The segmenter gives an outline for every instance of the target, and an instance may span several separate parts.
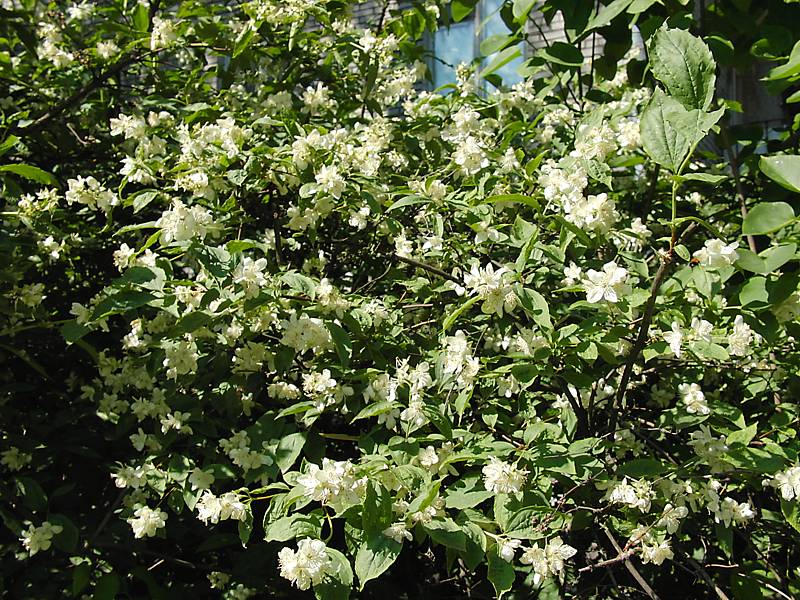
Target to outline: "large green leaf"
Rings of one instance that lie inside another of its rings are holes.
[[[759,166],[762,172],[775,182],[789,190],[800,193],[800,156],[794,155],[781,155],[777,156],[763,157],[759,161]]]
[[[495,548],[488,553],[488,578],[494,587],[498,597],[501,597],[504,593],[512,588],[515,578],[515,573],[512,565],[497,554],[497,549]]]
[[[743,220],[742,231],[743,235],[758,235],[767,234],[778,230],[789,224],[795,217],[794,211],[790,205],[784,202],[765,202],[757,205],[751,209]]]
[[[678,100],[685,108],[706,110],[710,106],[714,93],[716,76],[715,71],[716,66],[711,51],[703,41],[684,30],[663,28],[655,33],[649,43],[650,62],[653,74],[666,88],[672,97]]]
[[[0,166],[0,172],[11,173],[36,182],[41,184],[52,185],[57,185],[57,182],[51,174],[35,166],[23,164],[9,164]]]
[[[385,536],[381,533],[376,533],[371,536],[360,546],[355,558],[355,573],[359,581],[359,589],[362,590],[367,582],[380,576],[395,562],[402,549],[402,545],[394,540]]]
[[[680,103],[657,88],[643,113],[640,122],[640,129],[643,146],[648,155],[656,162],[674,173],[678,173],[683,163],[696,146],[721,117],[724,112],[723,108],[711,113],[696,109],[688,110]]]

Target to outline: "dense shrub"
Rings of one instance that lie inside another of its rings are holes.
[[[3,357],[1,590],[9,597],[320,597],[652,597],[787,598],[800,593],[796,539],[800,530],[798,444],[798,226],[793,206],[800,190],[796,121],[768,133],[733,125],[731,114],[742,106],[715,95],[718,61],[727,69],[771,59],[770,90],[797,101],[800,48],[787,24],[800,16],[796,2],[765,2],[759,11],[764,38],[744,16],[752,3],[724,2],[695,9],[690,2],[542,3],[546,19],[560,12],[568,36],[525,60],[523,82],[505,86],[496,71],[518,56],[533,1],[506,2],[501,13],[510,31],[484,41],[482,63],[457,67],[458,83],[431,91],[425,39],[441,25],[468,17],[476,2],[413,2],[405,11],[384,6],[377,23],[355,26],[346,1],[256,0],[246,3],[3,3],[0,42],[3,196],[0,349]],[[603,37],[602,55],[586,62],[578,48]],[[634,23],[647,46],[634,45]]]

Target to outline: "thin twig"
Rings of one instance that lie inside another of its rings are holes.
[[[645,593],[653,600],[659,600],[658,596],[644,579],[642,576],[630,560],[624,559],[624,565],[640,586]],[[623,551],[609,530],[603,525],[603,531],[619,554],[622,555]]]
[[[687,560],[694,570],[715,592],[720,600],[729,600],[729,598],[714,582],[702,566],[694,559],[690,556],[687,556]]]
[[[424,270],[437,275],[441,277],[460,284],[461,282],[458,278],[442,270],[427,264],[408,257],[402,256],[395,253],[395,257],[400,261],[407,264]]]

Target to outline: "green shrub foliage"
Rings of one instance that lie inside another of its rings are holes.
[[[506,1],[499,10],[508,32],[483,39],[482,58],[455,67],[456,83],[432,89],[430,40],[437,28],[475,17],[485,1],[375,3],[378,15],[367,24],[353,20],[354,3],[331,0],[51,3],[9,0],[0,9],[0,181],[2,188],[0,337],[1,591],[8,598],[377,598],[615,598],[648,597],[788,598],[800,595],[798,420],[800,305],[797,121],[758,127],[759,107],[721,92],[735,70],[763,72],[762,90],[795,105],[800,69],[797,2],[613,0],[604,2]],[[521,51],[535,31],[533,16],[564,27],[561,39]],[[522,58],[520,82],[502,81],[499,69]]]

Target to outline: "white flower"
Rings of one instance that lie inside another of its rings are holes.
[[[320,584],[326,576],[333,573],[333,563],[327,552],[327,546],[323,541],[306,538],[298,542],[297,552],[288,547],[282,548],[278,554],[280,570],[280,575],[302,590],[307,590],[312,585]]]
[[[569,559],[577,553],[576,549],[563,542],[560,537],[556,537],[543,548],[540,548],[538,544],[534,544],[531,548],[526,548],[520,560],[523,564],[532,565],[534,572],[534,584],[538,585],[542,579],[551,575],[556,575],[563,570],[565,561]]]
[[[711,343],[711,334],[714,326],[708,321],[697,317],[693,317],[690,327],[691,330],[690,335],[693,340],[708,342]]]
[[[674,555],[668,540],[661,541],[650,541],[642,544],[641,553],[642,562],[646,564],[648,563],[652,563],[656,565],[660,565],[667,559],[672,559]]]
[[[564,286],[571,286],[575,284],[580,281],[583,276],[582,269],[574,261],[570,261],[569,266],[565,267],[563,271],[564,275],[564,279],[560,282]]]
[[[528,474],[528,470],[520,469],[493,456],[489,457],[489,463],[484,466],[482,470],[486,490],[496,493],[516,494],[520,492],[526,480]]]
[[[420,427],[424,425],[428,422],[428,418],[424,412],[424,403],[420,400],[411,400],[408,407],[400,413],[400,419],[403,421],[412,423],[415,427]]]
[[[679,527],[681,519],[685,518],[688,514],[688,508],[684,506],[674,506],[669,503],[665,505],[662,515],[657,523],[657,527],[664,527],[669,534],[674,534]]]
[[[725,497],[714,512],[714,516],[717,523],[722,522],[726,527],[731,525],[731,523],[738,524],[742,524],[755,517],[755,515],[749,503],[745,502],[739,503],[734,499],[729,497]]]
[[[678,387],[678,391],[684,404],[688,413],[706,415],[711,412],[706,402],[704,394],[698,383],[681,383]]]
[[[189,476],[188,480],[192,487],[192,490],[208,490],[215,480],[215,477],[212,473],[204,471],[199,468],[195,468]]]
[[[489,165],[489,161],[486,155],[482,144],[476,137],[469,135],[457,143],[457,147],[452,156],[453,161],[457,164],[462,175],[467,176],[473,175]]]
[[[663,333],[663,338],[669,345],[670,349],[677,359],[681,357],[681,346],[683,338],[683,334],[678,323],[673,321],[671,325],[671,331],[669,332]]]
[[[402,543],[403,539],[412,540],[414,535],[408,530],[405,522],[400,521],[391,525],[382,531],[382,534],[386,537],[393,539],[395,542]]]
[[[358,478],[355,472],[355,466],[349,461],[334,461],[323,457],[322,468],[314,464],[310,464],[306,473],[298,478],[297,483],[305,488],[305,494],[313,500],[329,505],[338,512],[349,506],[359,503],[364,492],[367,481],[366,477]]]
[[[498,542],[498,547],[497,552],[500,557],[507,562],[512,562],[516,551],[521,545],[522,541],[518,539],[506,539]]]
[[[714,269],[720,269],[731,265],[737,260],[738,256],[736,249],[739,245],[737,241],[726,245],[724,241],[719,239],[706,240],[703,248],[693,253],[693,256],[699,260],[701,265]]]
[[[584,285],[587,295],[587,301],[591,303],[597,303],[605,300],[612,303],[618,302],[620,296],[624,296],[630,289],[627,284],[628,274],[627,270],[612,261],[605,264],[602,271],[597,271],[590,268],[587,272],[584,281]]]
[[[172,21],[155,16],[152,21],[152,29],[150,41],[150,50],[155,51],[167,48],[175,44],[178,39],[178,35],[176,29],[176,24]]]
[[[789,501],[795,498],[800,498],[800,467],[795,466],[778,473],[774,476],[770,483],[774,487],[779,490],[783,499]]]
[[[63,532],[63,527],[59,525],[54,525],[45,520],[40,527],[35,527],[32,523],[24,533],[20,539],[25,550],[29,552],[31,557],[41,550],[46,550],[50,548],[52,543],[52,538],[57,534]]]
[[[321,190],[337,199],[340,198],[345,188],[345,181],[339,172],[336,166],[330,165],[323,165],[315,176],[315,180]]]
[[[750,354],[751,350],[750,346],[753,342],[758,340],[759,336],[754,332],[747,323],[745,323],[741,315],[737,315],[734,321],[733,331],[727,337],[729,353],[734,356],[746,356]]]
[[[162,230],[160,240],[163,245],[168,245],[174,241],[178,242],[187,241],[197,238],[203,239],[210,233],[214,233],[215,227],[212,214],[206,209],[197,205],[188,208],[182,201],[175,199],[172,203],[171,208],[163,212],[160,218],[154,224]]]
[[[134,516],[126,520],[131,526],[133,530],[135,538],[151,537],[155,535],[158,529],[164,527],[168,514],[158,509],[152,509],[146,506],[135,509]]]
[[[642,480],[633,479],[629,484],[626,476],[623,480],[610,487],[605,497],[609,502],[621,504],[638,509],[644,514],[649,511],[654,493],[649,482]]]

